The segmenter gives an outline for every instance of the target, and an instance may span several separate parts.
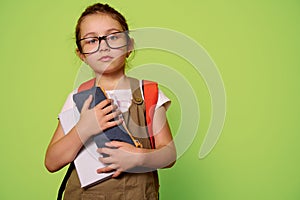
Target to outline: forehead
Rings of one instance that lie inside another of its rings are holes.
[[[121,31],[123,30],[121,25],[118,21],[114,19],[110,16],[106,14],[102,14],[98,13],[99,14],[94,14],[86,16],[82,21],[80,25],[80,35],[83,36],[90,33],[95,33],[99,35],[99,36],[109,34],[110,32],[117,31]]]

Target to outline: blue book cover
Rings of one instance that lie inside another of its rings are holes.
[[[97,146],[100,148],[104,147],[106,142],[113,141],[117,141],[126,142],[130,144],[134,145],[134,143],[130,136],[129,136],[127,132],[122,125],[117,125],[119,126],[114,126],[105,130],[94,136],[94,140]],[[106,97],[104,93],[101,89],[100,87],[92,87],[91,89],[80,92],[73,95],[73,99],[79,112],[81,112],[84,103],[87,98],[91,95],[93,96],[93,99],[90,105],[89,109],[90,109],[96,106],[97,104],[106,99]]]

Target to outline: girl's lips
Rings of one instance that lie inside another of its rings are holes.
[[[109,56],[102,56],[99,60],[99,61],[106,62],[110,61],[114,58],[113,57]]]

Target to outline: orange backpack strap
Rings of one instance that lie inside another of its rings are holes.
[[[154,115],[155,109],[157,103],[158,97],[158,84],[155,82],[144,80],[143,81],[143,91],[145,103],[146,111],[146,119],[151,146],[152,149],[155,149],[155,143],[153,129],[152,123]]]
[[[83,83],[78,87],[78,91],[76,92],[80,93],[79,92],[87,90],[92,88],[95,84],[95,82],[96,78],[92,78],[94,79],[91,79]]]

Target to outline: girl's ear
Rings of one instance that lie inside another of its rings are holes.
[[[84,54],[81,53],[77,47],[76,49],[76,55],[84,62],[85,62],[85,58]]]
[[[129,57],[131,53],[134,49],[134,40],[135,39],[131,38],[130,39],[127,50],[127,57]]]

